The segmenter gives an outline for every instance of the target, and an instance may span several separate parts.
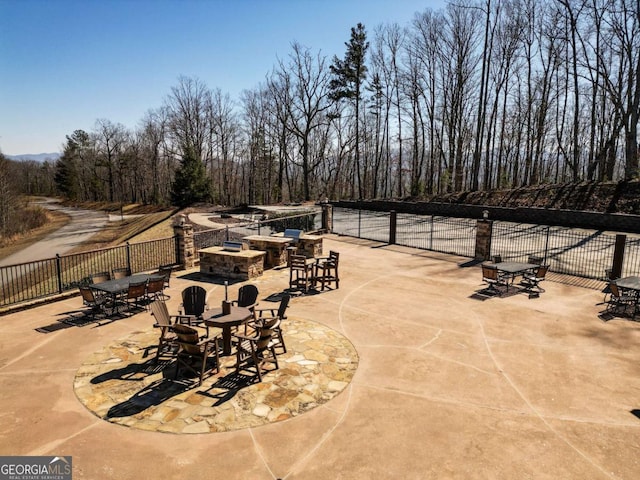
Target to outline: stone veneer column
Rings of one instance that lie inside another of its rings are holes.
[[[174,233],[177,237],[177,260],[184,270],[194,268],[196,259],[195,253],[194,232],[193,226],[186,221],[186,215],[178,215],[173,226]]]
[[[322,207],[322,229],[326,231],[327,233],[331,233],[332,229],[333,219],[333,209],[332,205],[328,204],[324,204]]]
[[[475,260],[490,260],[491,250],[492,229],[493,221],[485,219],[481,219],[477,221],[477,226],[475,250]]]

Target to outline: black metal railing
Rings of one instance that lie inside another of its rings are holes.
[[[67,255],[57,255],[53,258],[0,267],[0,308],[18,303],[39,299],[73,290],[83,283],[88,282],[91,274],[103,271],[111,271],[117,268],[126,267],[133,273],[152,270],[163,264],[177,264],[177,237],[168,238],[143,242]]]
[[[333,222],[332,231],[338,234],[382,242],[390,242],[405,246],[470,257],[474,256],[475,243],[476,221],[471,219],[445,217],[429,215],[407,214],[396,214],[389,212],[368,211],[342,208],[335,208],[333,212]],[[390,231],[393,224],[395,231]]]
[[[384,242],[388,242],[389,238],[390,216],[390,212],[384,212],[339,208],[334,208],[333,213],[333,220],[332,231],[338,234],[371,240]]]
[[[491,254],[499,254],[506,260],[525,260],[528,255],[542,256],[554,272],[601,280],[617,261],[621,276],[637,274],[640,261],[640,238],[601,231],[494,221],[491,239]],[[63,293],[87,281],[92,273],[126,267],[133,273],[152,270],[163,264],[178,264],[178,237],[169,238],[62,256],[20,264],[0,267],[0,307]],[[360,210],[334,207],[330,230],[337,234],[451,254],[472,258],[475,256],[477,219],[403,213]],[[318,211],[288,217],[234,224],[224,228],[201,231],[193,234],[196,250],[222,244],[225,240],[240,241],[245,237],[254,234],[265,235],[282,232],[288,228],[315,231],[322,229],[322,216]]]
[[[466,257],[473,257],[475,249],[476,221],[470,219],[434,216],[426,216],[411,214],[397,214],[397,230],[395,243],[407,246]]]
[[[542,226],[504,222],[494,222],[491,248],[492,254],[500,254],[503,259],[525,261],[528,255],[536,255],[542,257],[553,272],[594,279],[604,278],[605,271],[611,267],[615,250],[616,234],[593,230],[573,229],[565,227],[558,227]]]
[[[311,212],[302,214],[266,220],[250,221],[229,225],[223,228],[199,231],[194,233],[194,243],[197,250],[214,246],[219,246],[225,241],[241,241],[244,237],[252,235],[269,235],[282,232],[287,229],[297,229],[309,232],[318,230],[322,228],[322,217],[320,212]]]
[[[553,272],[599,280],[604,279],[606,270],[611,270],[617,255],[621,263],[620,276],[637,275],[640,268],[640,238],[608,232],[565,227],[537,225],[499,221],[494,221],[491,238],[491,255],[500,254],[506,260],[525,261],[529,255],[542,256]],[[412,247],[474,258],[476,245],[477,219],[458,218],[427,215],[361,210],[335,207],[333,211],[333,233],[382,242],[395,243]],[[621,236],[623,241],[622,249],[615,247]]]

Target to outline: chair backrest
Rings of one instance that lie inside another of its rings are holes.
[[[189,355],[195,355],[202,356],[204,351],[199,344],[199,336],[196,330],[188,326],[180,324],[177,324],[172,327],[172,331],[176,334],[178,343],[181,350]]]
[[[185,352],[189,355],[198,356],[202,357],[205,351],[200,344],[194,343],[186,342],[179,340],[178,343],[183,352]]]
[[[149,305],[152,314],[155,318],[158,325],[162,327],[171,327],[171,318],[167,307],[165,302],[161,300],[156,300]]]
[[[290,258],[290,268],[293,270],[305,270],[307,269],[306,258],[305,256],[301,255],[292,255]]]
[[[501,263],[502,261],[502,256],[498,254],[499,255],[493,255],[493,263]]]
[[[178,338],[178,342],[189,344],[196,344],[199,342],[199,338],[198,331],[186,325],[180,324],[176,324],[172,326],[173,333],[174,332]]]
[[[491,280],[497,280],[498,278],[498,269],[489,265],[482,265],[482,274],[483,278]]]
[[[160,277],[153,277],[148,281],[147,288],[147,292],[148,294],[153,293],[162,292],[165,286],[165,282],[164,278],[159,276]]]
[[[334,251],[330,251],[329,254],[329,261],[334,264],[335,264],[336,268],[337,268],[339,260],[339,252]]]
[[[109,272],[105,271],[106,272],[101,272],[90,275],[91,281],[93,284],[100,283],[107,281],[111,279],[111,275]]]
[[[620,277],[614,274],[612,269],[606,269],[605,272],[605,280],[615,280]]]
[[[613,297],[621,297],[621,293],[619,288],[617,284],[614,282],[610,282],[609,285],[609,289]]]
[[[281,319],[285,319],[286,317],[286,310],[288,307],[290,301],[291,295],[286,294],[282,296],[278,310],[277,315],[277,317]]]
[[[259,293],[258,289],[255,285],[251,284],[247,284],[240,287],[238,291],[238,298],[237,303],[239,307],[248,307],[252,306],[256,304]]]
[[[202,286],[193,285],[186,288],[182,291],[182,295],[184,314],[189,315],[194,315],[198,316],[202,315],[206,307],[206,302],[207,292]]]
[[[527,263],[534,264],[538,264],[538,265],[542,264],[543,260],[543,258],[539,256],[535,255],[529,255]]]
[[[132,299],[138,298],[144,296],[146,293],[146,288],[147,282],[146,281],[142,282],[129,283],[127,295],[127,298]]]
[[[548,271],[549,267],[549,265],[543,265],[539,267],[538,267],[536,271],[536,278],[540,279],[544,279]]]
[[[263,351],[269,347],[271,340],[275,330],[279,327],[280,323],[280,319],[277,317],[273,317],[266,320],[261,326],[257,328],[257,337],[255,341],[255,346],[258,353]]]
[[[80,286],[79,289],[83,299],[83,301],[89,304],[92,304],[96,302],[96,299],[92,289],[86,286]]]
[[[167,286],[169,286],[170,278],[173,270],[171,265],[160,265],[158,270],[158,274],[164,278],[165,284]]]
[[[130,276],[131,273],[129,269],[125,267],[121,268],[113,269],[112,274],[112,278],[115,279],[120,279],[125,277]]]

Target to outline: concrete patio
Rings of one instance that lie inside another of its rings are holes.
[[[295,323],[315,322],[347,339],[357,353],[357,367],[346,387],[327,401],[293,416],[281,416],[261,425],[204,433],[168,433],[107,422],[83,405],[74,386],[79,369],[106,346],[150,327],[154,320],[147,311],[114,321],[76,326],[59,322],[82,308],[79,296],[0,317],[0,455],[72,455],[74,479],[350,479],[391,478],[414,479],[637,479],[640,473],[640,322],[624,318],[602,319],[602,292],[549,279],[542,284],[546,291],[536,299],[520,293],[491,298],[476,295],[482,287],[480,268],[464,258],[343,237],[326,236],[323,249],[340,251],[340,288],[293,298],[287,314]],[[209,305],[217,305],[224,297],[224,286],[200,277],[197,270],[177,272],[171,280],[169,310],[178,312],[180,290],[196,282],[209,290]],[[288,270],[276,269],[251,282],[259,287],[261,303],[288,287]],[[233,299],[240,283],[228,287]]]

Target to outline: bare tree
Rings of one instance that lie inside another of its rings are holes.
[[[443,71],[442,78],[444,79],[443,92],[444,101],[443,114],[448,145],[449,166],[448,175],[451,180],[448,188],[454,191],[462,191],[464,184],[465,159],[469,132],[472,127],[468,122],[470,115],[473,75],[479,59],[477,54],[476,43],[478,39],[477,25],[474,14],[465,6],[449,4],[447,8],[445,20],[446,35],[443,40],[440,52]]]
[[[145,172],[150,171],[150,181],[148,201],[154,204],[162,204],[168,201],[172,179],[170,159],[166,154],[167,136],[168,135],[167,126],[168,121],[166,109],[162,108],[154,110],[149,110],[143,118],[140,124],[138,134],[138,142],[142,151],[141,154],[146,162]]]
[[[178,85],[171,88],[171,92],[165,100],[165,104],[168,114],[168,126],[179,154],[186,154],[187,150],[202,160],[209,129],[207,113],[207,105],[210,100],[211,92],[203,82],[197,79],[181,76],[178,80]]]
[[[311,200],[311,187],[310,180],[315,170],[323,158],[322,154],[312,157],[311,139],[316,130],[327,123],[324,113],[328,110],[331,105],[328,101],[329,95],[329,72],[325,65],[325,58],[319,54],[313,55],[310,51],[294,41],[288,64],[280,61],[277,69],[274,73],[278,78],[278,83],[289,86],[288,102],[284,102],[283,106],[287,111],[285,116],[287,120],[285,124],[289,132],[293,134],[298,141],[300,160],[297,164],[302,170],[302,193],[305,200]]]
[[[235,104],[229,95],[224,93],[219,88],[214,90],[207,97],[206,103],[207,121],[207,154],[203,159],[209,166],[213,184],[218,186],[218,197],[224,204],[232,204],[237,194],[235,190],[237,186],[236,169],[239,159],[235,157],[235,145],[240,132],[239,122],[235,110]]]
[[[106,119],[100,119],[96,121],[94,136],[96,143],[97,166],[106,172],[106,181],[108,192],[107,200],[112,202],[123,200],[122,190],[124,170],[120,167],[121,155],[124,149],[128,133],[125,127],[121,124],[115,124]]]

